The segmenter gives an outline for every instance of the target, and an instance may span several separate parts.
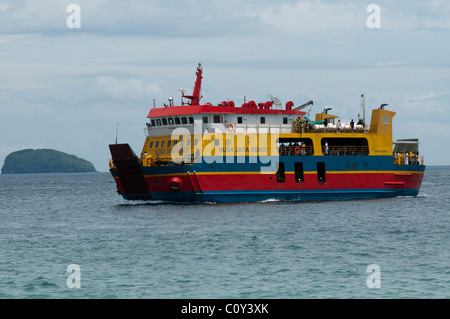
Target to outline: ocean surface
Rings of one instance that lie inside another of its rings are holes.
[[[248,204],[171,204],[160,202],[126,202],[117,193],[113,178],[106,173],[0,175],[0,298],[228,298],[258,299],[269,298],[283,299],[318,298],[450,298],[450,166],[427,167],[419,196],[387,199],[300,203],[271,201]]]

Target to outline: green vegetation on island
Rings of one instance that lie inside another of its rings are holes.
[[[26,149],[10,153],[5,159],[4,164],[1,170],[1,174],[13,174],[36,173],[65,173],[88,172],[96,172],[94,165],[88,161],[66,153],[50,149]]]

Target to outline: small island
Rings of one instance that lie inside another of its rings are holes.
[[[15,174],[38,173],[66,173],[89,172],[96,172],[94,165],[90,162],[73,155],[51,149],[26,149],[10,153],[5,159],[4,164],[1,170],[1,174]]]

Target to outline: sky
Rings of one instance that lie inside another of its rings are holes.
[[[343,119],[356,118],[361,111],[361,93],[365,94],[367,118],[373,109],[387,102],[389,110],[395,111],[393,139],[419,138],[421,152],[427,165],[450,165],[450,108],[450,2],[446,0],[416,1],[346,1],[300,0],[296,1],[240,0],[215,1],[193,0],[174,1],[102,0],[0,0],[0,168],[9,153],[26,148],[53,148],[91,161],[98,171],[108,171],[109,145],[115,142],[117,126],[119,143],[129,143],[138,155],[141,151],[145,138],[144,127],[154,99],[157,106],[162,106],[171,97],[180,102],[180,88],[193,90],[196,65],[203,64],[202,102],[218,103],[225,100],[233,100],[239,107],[245,99],[264,103],[270,93],[284,102],[292,100],[297,106],[313,99],[312,115],[328,107]],[[76,4],[79,10],[72,10],[71,4]]]

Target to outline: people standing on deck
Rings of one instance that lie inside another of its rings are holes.
[[[354,122],[352,118],[350,123],[351,131],[352,132],[354,132]]]
[[[328,155],[328,144],[329,143],[325,142],[324,149],[324,155]]]
[[[341,124],[340,120],[338,120],[337,127],[337,132],[340,132],[342,128],[342,122]]]
[[[306,146],[304,142],[302,142],[301,147],[301,155],[304,155],[302,156],[306,155]]]

